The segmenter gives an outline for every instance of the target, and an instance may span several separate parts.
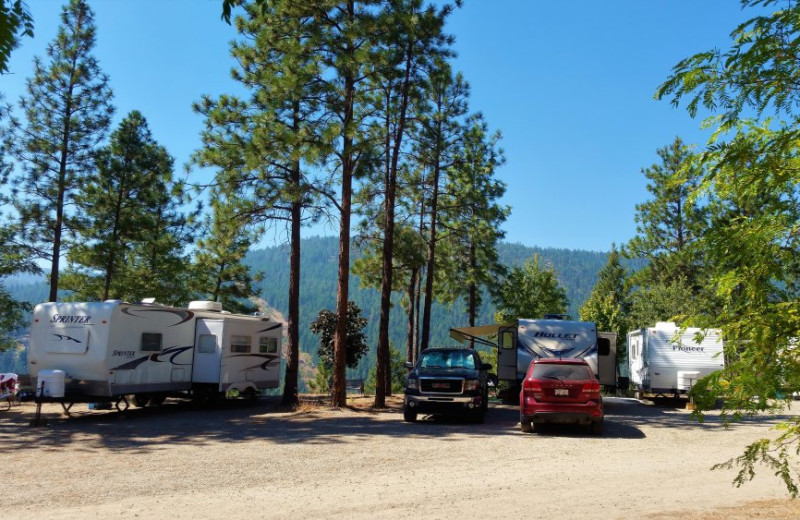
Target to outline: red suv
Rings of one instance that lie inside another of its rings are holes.
[[[568,423],[589,424],[594,435],[602,435],[604,416],[600,385],[588,364],[583,359],[562,359],[546,358],[533,360],[530,365],[522,385],[520,396],[520,422],[522,431],[528,433],[534,430],[539,423]]]

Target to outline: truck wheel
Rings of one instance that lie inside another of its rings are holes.
[[[403,413],[404,419],[407,422],[416,422],[417,418],[417,414],[415,411],[407,410],[409,409],[404,409]]]
[[[533,424],[531,420],[524,420],[524,419],[520,421],[521,432],[526,433],[531,433],[533,430],[532,426]]]

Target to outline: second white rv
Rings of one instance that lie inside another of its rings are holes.
[[[267,318],[232,314],[223,311],[217,302],[193,302],[186,308],[169,307],[156,304],[133,304],[117,301],[83,303],[77,302],[42,303],[34,308],[28,356],[30,375],[38,391],[64,402],[90,402],[134,395],[139,404],[160,402],[168,395],[185,395],[195,397],[213,397],[228,394],[255,394],[258,390],[279,387],[282,324]]]
[[[681,328],[672,322],[659,322],[655,326],[629,332],[627,338],[630,382],[638,396],[643,392],[658,394],[686,394],[698,379],[724,368],[723,340],[718,329]]]

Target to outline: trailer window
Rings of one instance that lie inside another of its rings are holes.
[[[199,337],[199,341],[197,347],[199,353],[216,353],[217,340],[216,336],[211,334],[201,334]]]
[[[261,336],[259,339],[259,353],[269,353],[273,354],[278,352],[278,339],[274,337]]]
[[[142,333],[140,350],[143,351],[156,352],[160,352],[162,348],[162,334],[158,333]]]
[[[251,348],[251,336],[235,335],[231,335],[230,348],[232,353],[249,353]]]

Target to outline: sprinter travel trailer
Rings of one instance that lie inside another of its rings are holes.
[[[644,392],[656,394],[670,394],[677,395],[687,393],[698,379],[724,367],[723,343],[720,331],[716,329],[682,328],[671,322],[658,322],[656,326],[629,332],[627,338],[630,379],[638,398]]]
[[[516,324],[451,329],[451,337],[460,341],[471,340],[498,347],[498,379],[508,381],[517,386],[523,379],[531,361],[537,358],[578,358],[585,359],[592,369],[601,384],[610,387],[615,387],[617,383],[616,356],[616,335],[597,332],[595,323],[557,319],[519,319]],[[483,337],[497,338],[496,345],[483,339]]]
[[[112,401],[133,394],[139,403],[158,403],[170,395],[212,397],[235,394],[254,395],[259,389],[278,388],[279,382],[282,326],[278,322],[262,317],[239,315],[224,312],[218,302],[193,302],[185,309],[152,304],[132,304],[118,301],[91,303],[42,303],[34,308],[28,356],[30,375],[39,393],[66,402]],[[61,373],[63,389],[43,388],[59,379],[50,376]]]

